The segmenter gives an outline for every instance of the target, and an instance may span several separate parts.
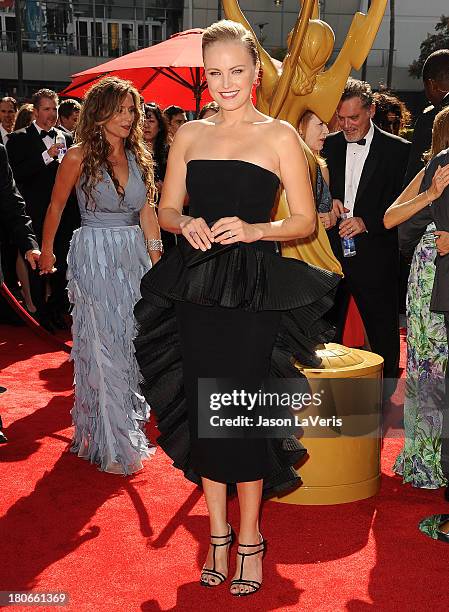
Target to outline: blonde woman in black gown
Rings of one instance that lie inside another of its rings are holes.
[[[251,103],[251,90],[257,79],[260,66],[255,39],[241,25],[227,20],[211,25],[203,34],[203,54],[209,91],[221,110],[209,119],[188,123],[179,129],[170,152],[159,213],[161,228],[183,236],[176,247],[144,277],[141,288],[142,298],[135,310],[140,330],[135,342],[137,358],[145,381],[144,391],[158,417],[159,443],[190,480],[202,484],[210,517],[211,544],[199,582],[211,588],[220,584],[228,577],[228,562],[233,533],[226,516],[226,497],[229,486],[236,487],[240,506],[240,523],[236,567],[230,590],[233,595],[249,595],[259,590],[262,580],[262,560],[265,544],[259,530],[259,516],[262,493],[269,495],[297,486],[300,481],[293,467],[306,451],[294,437],[283,439],[242,438],[238,439],[207,439],[198,434],[198,379],[243,377],[258,379],[298,375],[292,364],[297,357],[302,363],[317,364],[315,350],[317,343],[330,339],[329,329],[320,318],[332,303],[332,295],[339,277],[295,260],[279,258],[275,243],[307,236],[314,231],[316,220],[315,206],[306,160],[294,127],[259,113]],[[287,193],[291,217],[271,223],[270,215],[281,181]],[[190,217],[181,214],[186,191],[189,195]]]

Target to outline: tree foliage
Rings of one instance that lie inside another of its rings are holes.
[[[418,59],[413,61],[409,68],[409,74],[416,78],[421,78],[423,65],[428,56],[433,52],[440,49],[449,49],[449,17],[442,15],[439,22],[435,25],[435,34],[428,34],[427,38],[420,44],[420,54]]]

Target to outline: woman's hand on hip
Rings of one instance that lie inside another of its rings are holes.
[[[214,242],[214,237],[212,232],[203,218],[196,218],[188,217],[183,221],[181,222],[180,227],[182,234],[187,240],[193,248],[205,251],[211,248],[211,243]]]
[[[235,216],[233,217],[225,217],[218,220],[211,228],[213,233],[215,242],[226,245],[241,242],[250,243],[263,239],[263,230],[256,224],[249,224]]]
[[[435,243],[437,250],[438,254],[441,256],[447,255],[449,252],[449,232],[443,231],[435,231],[434,234],[436,238]]]

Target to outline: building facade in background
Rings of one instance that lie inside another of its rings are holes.
[[[25,94],[28,95],[39,87],[48,86],[58,90],[70,82],[70,75],[106,61],[110,58],[116,57],[159,42],[182,29],[183,0],[22,0],[22,40]],[[0,0],[0,94],[14,96],[17,76],[17,59],[16,8],[14,0]]]
[[[422,86],[421,80],[411,77],[408,72],[409,65],[419,57],[421,43],[429,33],[435,33],[435,25],[439,22],[442,15],[449,15],[449,0],[396,0],[395,5],[395,35],[392,90],[410,92],[421,90]],[[355,11],[360,10],[366,14],[368,6],[368,0],[321,0],[323,18],[332,26],[336,35],[336,49],[341,48]],[[388,2],[386,12],[371,52],[368,58],[366,76],[367,80],[375,86],[386,82],[387,75],[390,17]]]
[[[205,27],[225,15],[218,0],[21,0],[23,20],[23,50],[25,94],[45,85],[60,90],[70,81],[70,75],[129,52],[160,42],[176,32],[193,27]],[[422,89],[420,80],[408,76],[408,65],[419,56],[420,42],[432,33],[442,14],[449,14],[448,0],[396,0],[396,32],[392,89],[410,95]],[[265,48],[275,56],[280,57],[285,49],[287,34],[293,27],[298,14],[298,0],[241,0],[240,5]],[[0,95],[14,95],[17,75],[15,0],[0,0]],[[321,0],[321,17],[330,24],[337,36],[331,63],[343,44],[355,11],[367,12],[368,0]],[[388,8],[367,63],[366,78],[376,87],[386,81],[389,43],[389,10]]]

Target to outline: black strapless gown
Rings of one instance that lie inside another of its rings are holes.
[[[217,252],[212,248],[201,262],[191,265],[191,258],[204,257],[181,238],[178,246],[172,250],[145,275],[141,284],[141,299],[134,309],[139,331],[135,341],[136,355],[143,377],[142,390],[156,417],[160,433],[159,444],[190,481],[200,484],[201,476],[228,484],[263,479],[265,497],[299,486],[300,479],[293,467],[307,452],[295,437],[271,439],[211,439],[198,437],[197,408],[198,378],[240,378],[297,377],[296,359],[305,365],[319,366],[320,362],[315,353],[317,345],[332,339],[333,330],[321,317],[332,305],[332,298],[340,277],[297,260],[279,257],[275,242],[240,243],[234,248]],[[191,215],[211,223],[222,217],[235,215],[250,223],[269,221],[280,181],[275,174],[257,165],[237,160],[193,160],[188,163],[186,180]]]

